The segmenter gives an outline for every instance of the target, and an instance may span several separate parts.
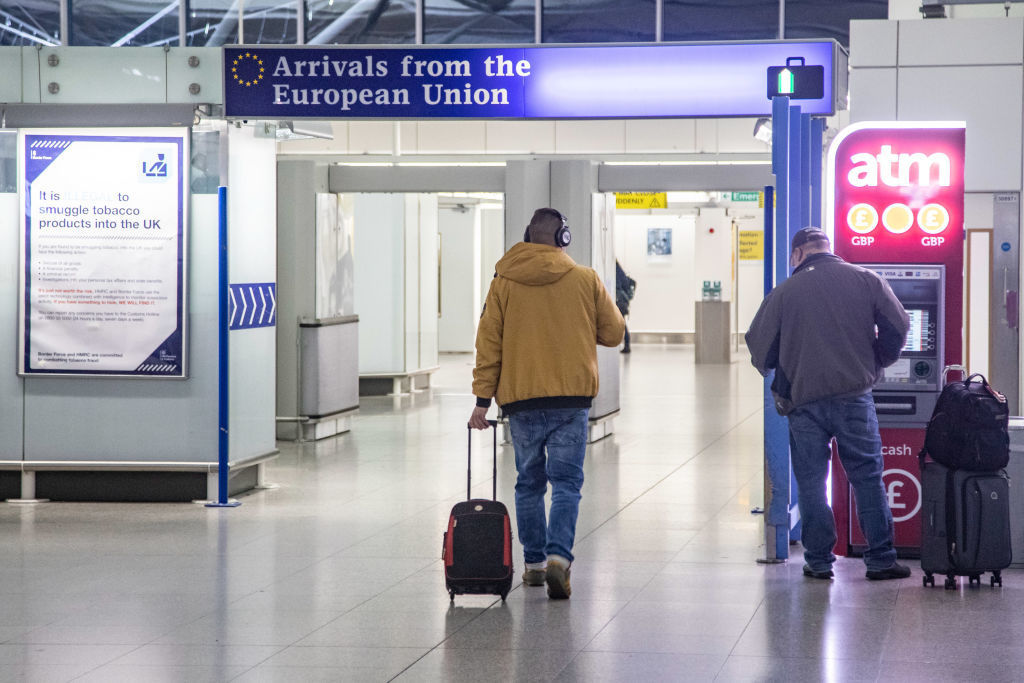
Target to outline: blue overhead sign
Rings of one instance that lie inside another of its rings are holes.
[[[824,78],[822,97],[800,101],[804,113],[829,116],[835,112],[838,67],[846,68],[844,57],[835,41],[799,42],[782,41],[760,43],[668,44],[621,46],[548,46],[472,48],[442,48],[410,46],[361,48],[325,46],[315,48],[254,46],[224,48],[225,116],[233,118],[284,119],[411,118],[560,119],[770,116],[772,104],[764,98],[765,70],[793,59],[823,68]]]

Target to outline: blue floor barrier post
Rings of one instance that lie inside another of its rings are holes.
[[[219,255],[218,260],[218,409],[218,500],[207,502],[206,507],[237,507],[242,503],[228,498],[229,467],[229,369],[228,360],[229,340],[228,336],[229,320],[228,299],[229,295],[228,254],[227,188],[222,186],[218,188],[219,225],[218,238]]]
[[[790,473],[788,427],[786,420],[777,414],[770,388],[774,372],[764,379],[763,403],[765,478],[765,556],[760,562],[774,563],[787,561],[789,554],[790,516]],[[765,295],[788,276],[788,249],[792,201],[790,193],[796,190],[790,184],[792,173],[791,164],[800,164],[799,157],[792,159],[790,136],[799,132],[791,130],[789,97],[774,97],[772,105],[772,171],[775,177],[774,220],[771,224],[767,215],[765,221],[766,242],[765,263]]]

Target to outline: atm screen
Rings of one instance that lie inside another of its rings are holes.
[[[903,352],[919,352],[930,350],[931,345],[928,341],[928,333],[929,311],[926,309],[905,309],[910,319],[910,325],[905,344],[902,349]]]

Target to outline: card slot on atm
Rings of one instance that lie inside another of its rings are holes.
[[[915,395],[898,395],[892,396],[879,394],[875,393],[873,397],[877,414],[884,415],[914,415],[917,410],[917,401]]]

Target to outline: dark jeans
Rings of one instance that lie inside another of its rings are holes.
[[[837,540],[834,516],[826,497],[826,481],[831,451],[829,444],[832,437],[836,438],[839,458],[854,492],[859,524],[869,546],[863,558],[869,570],[889,568],[895,561],[894,525],[882,479],[883,465],[878,424],[871,392],[855,397],[823,399],[797,407],[788,415],[792,466],[797,483],[805,561],[815,571],[827,571],[835,559],[832,550]]]
[[[525,563],[539,563],[545,561],[548,555],[556,554],[572,561],[576,522],[584,477],[583,466],[586,444],[589,408],[527,410],[510,415],[509,422],[518,475],[515,490],[515,500],[519,538],[524,547]],[[544,500],[549,481],[552,488],[550,515],[546,518]]]

